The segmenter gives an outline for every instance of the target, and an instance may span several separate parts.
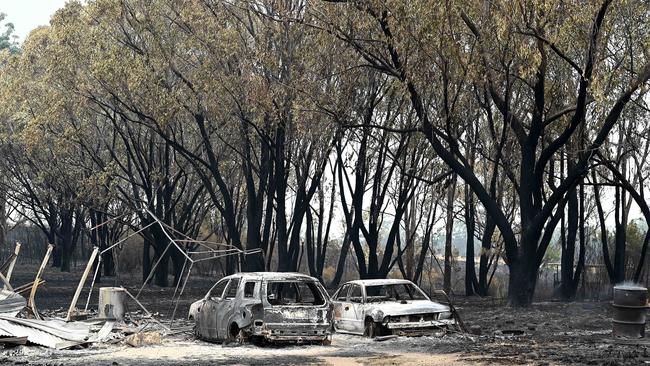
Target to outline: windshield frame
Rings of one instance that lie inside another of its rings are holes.
[[[411,282],[400,282],[396,283],[372,284],[364,284],[363,289],[364,303],[383,302],[390,302],[413,301],[417,301],[426,300],[431,301],[430,299],[418,286]],[[386,299],[378,299],[375,297],[370,297],[368,294],[368,288],[375,287],[389,287],[394,288],[397,286],[404,286],[413,290],[410,294],[410,299],[399,299],[394,298]],[[418,294],[423,298],[412,298]]]
[[[264,301],[272,307],[302,307],[306,306],[321,307],[326,306],[330,303],[330,299],[327,293],[322,286],[319,281],[309,279],[295,278],[289,278],[285,279],[269,279],[263,281],[263,293],[260,294]],[[302,284],[308,287],[312,284],[317,295],[319,295],[323,302],[322,304],[308,304],[304,303],[296,304],[273,304],[268,300],[269,290],[273,283],[293,283]]]

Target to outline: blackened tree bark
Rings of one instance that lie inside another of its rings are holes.
[[[429,253],[431,244],[433,228],[436,220],[439,203],[438,197],[432,196],[430,201],[430,205],[427,212],[423,238],[422,239],[420,251],[416,268],[413,277],[413,282],[419,284],[423,273],[425,261]]]
[[[599,225],[601,247],[603,259],[610,283],[614,284],[614,270],[610,255],[609,248],[608,232],[607,229],[604,211],[601,199],[599,181],[596,174],[596,170],[592,170],[591,174],[591,178],[594,189],[594,200],[596,205]]]
[[[478,281],[476,276],[475,257],[474,243],[475,221],[475,207],[473,195],[467,186],[465,186],[465,220],[467,237],[466,238],[466,250],[465,273],[465,292],[467,296],[470,296],[478,293]]]
[[[445,235],[444,258],[443,290],[448,293],[451,293],[452,258],[453,256],[452,248],[453,240],[454,216],[454,205],[456,186],[456,176],[453,174],[447,184],[446,206]]]
[[[347,266],[346,265],[347,257],[349,250],[351,242],[347,233],[346,233],[341,244],[340,252],[337,263],[336,271],[334,277],[328,286],[334,288],[338,287],[341,281]]]

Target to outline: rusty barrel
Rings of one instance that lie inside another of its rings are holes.
[[[618,285],[614,287],[613,306],[614,311],[612,323],[613,327],[613,337],[637,338],[644,338],[646,318],[647,300],[648,293],[645,287],[634,285]]]

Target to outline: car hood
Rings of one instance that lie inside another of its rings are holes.
[[[373,310],[379,310],[386,316],[393,316],[430,313],[447,312],[451,310],[448,306],[435,302],[427,300],[414,300],[403,303],[392,301],[368,303],[365,305]]]
[[[203,299],[196,301],[190,305],[190,308],[188,314],[188,318],[192,319],[196,319],[196,317],[199,307],[206,301]]]

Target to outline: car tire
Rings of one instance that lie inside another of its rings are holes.
[[[240,330],[237,324],[236,323],[232,323],[228,329],[226,341],[226,343],[231,343],[236,342],[241,343]]]
[[[367,319],[365,323],[364,335],[368,337],[369,338],[374,338],[382,335],[381,328],[382,328],[380,324],[376,322],[371,319]]]

